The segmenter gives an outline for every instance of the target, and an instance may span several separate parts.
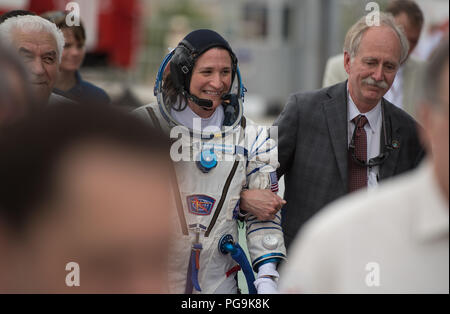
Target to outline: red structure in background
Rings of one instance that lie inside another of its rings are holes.
[[[110,62],[115,65],[127,68],[135,64],[135,58],[137,53],[140,40],[140,2],[137,0],[112,0],[110,6],[100,11],[99,18],[99,35],[98,39],[97,50],[101,52],[110,52]]]
[[[109,64],[127,69],[135,66],[136,56],[140,42],[140,28],[141,6],[139,0],[100,0],[98,5],[97,22],[97,35],[95,47],[88,52],[92,53],[107,54]],[[40,14],[52,10],[64,10],[69,0],[29,0],[27,5],[13,9],[25,9]],[[0,7],[0,15],[8,10]],[[86,29],[88,36],[91,30]],[[84,16],[81,16],[82,21]]]

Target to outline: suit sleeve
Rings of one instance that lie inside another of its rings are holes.
[[[297,138],[298,122],[298,101],[296,95],[291,95],[283,111],[274,123],[274,126],[278,128],[278,159],[280,166],[277,171],[278,177],[279,178],[286,173],[286,171],[290,168],[295,154]]]
[[[270,137],[268,130],[264,127],[259,126],[247,129],[254,130],[253,134],[248,134],[246,129],[246,137],[251,139],[248,143],[248,155],[246,171],[247,179],[247,185],[249,189],[270,189],[274,192],[278,192],[278,182],[276,174],[276,170],[278,166],[277,151],[277,142]],[[286,252],[281,224],[281,217],[279,212],[273,220],[262,221],[250,214],[246,218],[246,230],[247,244],[254,271],[257,272],[260,266],[271,261],[275,263],[286,258]]]

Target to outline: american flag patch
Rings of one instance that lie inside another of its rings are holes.
[[[278,187],[278,181],[276,171],[272,172],[271,171],[270,175],[271,191],[275,193],[278,192],[279,188]]]
[[[233,219],[237,219],[238,218],[238,214],[240,209],[240,201],[239,199],[233,211]]]

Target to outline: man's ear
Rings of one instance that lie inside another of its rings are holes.
[[[344,52],[344,67],[348,75],[350,72],[350,65],[351,61],[350,54],[348,52]]]

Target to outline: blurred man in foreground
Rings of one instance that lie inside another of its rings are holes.
[[[421,134],[429,154],[428,160],[424,161],[419,169],[396,179],[392,180],[370,194],[359,193],[337,202],[308,223],[293,245],[290,259],[280,278],[286,279],[281,285],[283,292],[327,293],[449,293],[449,112],[449,43],[447,38],[437,49],[427,69],[422,83],[424,91],[420,99],[419,115],[423,128]]]
[[[0,130],[11,124],[28,112],[32,111],[33,107],[33,98],[31,92],[31,88],[28,79],[27,73],[20,61],[13,54],[4,47],[0,45],[0,70],[1,74],[0,79]]]
[[[83,105],[76,106],[59,104],[30,116],[16,124],[0,136],[0,233],[0,292],[93,293],[126,292],[153,293],[166,292],[167,260],[166,256],[169,240],[168,221],[170,214],[168,203],[166,163],[169,147],[164,137],[140,121],[112,108]]]

